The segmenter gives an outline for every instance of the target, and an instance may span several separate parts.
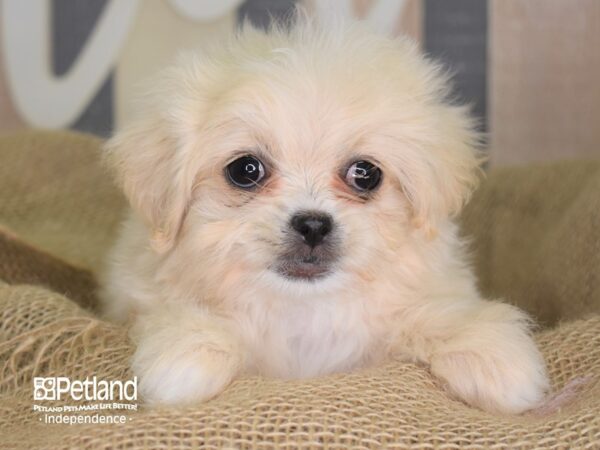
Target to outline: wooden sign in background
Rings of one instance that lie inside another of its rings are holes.
[[[489,59],[488,68],[490,81],[488,106],[492,165],[500,165],[576,157],[600,158],[600,0],[490,0]]]

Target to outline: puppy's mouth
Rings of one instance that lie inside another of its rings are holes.
[[[312,255],[307,257],[295,258],[283,258],[279,260],[275,268],[275,271],[286,278],[297,280],[314,281],[326,277],[331,271],[331,263],[326,261],[316,256]]]

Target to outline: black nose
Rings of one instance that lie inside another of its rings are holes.
[[[291,224],[292,228],[302,235],[306,244],[313,248],[321,243],[325,237],[332,229],[332,220],[329,215],[319,212],[302,212],[294,215],[291,220]]]

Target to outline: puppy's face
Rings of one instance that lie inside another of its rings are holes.
[[[219,271],[243,274],[282,288],[293,286],[330,287],[350,277],[370,277],[377,264],[405,238],[412,215],[410,205],[386,154],[386,149],[395,144],[393,137],[387,138],[381,119],[372,120],[378,99],[367,94],[359,108],[346,100],[346,93],[328,89],[315,92],[299,92],[294,81],[281,84],[265,75],[260,77],[277,94],[261,93],[262,105],[247,100],[246,85],[230,97],[231,104],[220,113],[211,141],[199,145],[200,153],[192,201],[181,235],[203,255],[210,255],[211,261],[223,261]]]
[[[382,267],[390,263],[408,240],[431,239],[437,227],[459,208],[475,181],[476,161],[470,122],[462,109],[444,104],[444,85],[435,68],[423,61],[408,44],[369,36],[356,31],[337,42],[323,42],[321,48],[304,35],[246,33],[239,44],[204,61],[173,69],[165,74],[155,104],[138,123],[114,138],[109,146],[109,155],[133,204],[148,223],[157,252],[162,252],[181,276],[216,290],[257,284],[274,289],[325,290],[376,278]]]

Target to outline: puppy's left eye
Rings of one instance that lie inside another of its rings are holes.
[[[236,186],[243,189],[251,189],[257,185],[265,176],[265,169],[263,163],[255,157],[251,155],[246,155],[235,160],[226,166],[226,173],[230,182]]]
[[[381,169],[368,161],[363,160],[359,160],[350,165],[345,176],[345,180],[348,185],[358,191],[363,192],[368,192],[377,188],[381,182],[382,176]]]

